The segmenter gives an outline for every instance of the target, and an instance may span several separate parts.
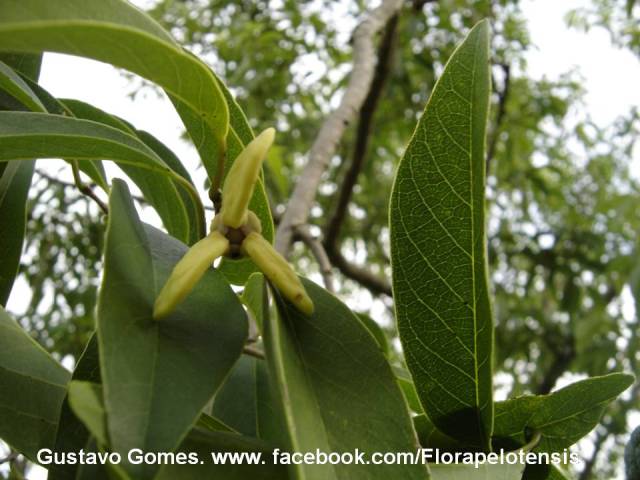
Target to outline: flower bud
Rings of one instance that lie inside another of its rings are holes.
[[[309,316],[313,313],[314,308],[313,303],[296,274],[286,260],[273,248],[271,244],[260,235],[254,232],[247,235],[242,244],[242,249],[246,255],[250,257],[269,280],[281,293],[286,298],[294,304],[297,309]]]
[[[157,298],[154,305],[153,317],[157,320],[170,314],[180,304],[211,265],[215,259],[223,255],[228,251],[229,245],[227,238],[215,230],[204,238],[193,245],[175,266]]]
[[[247,222],[247,208],[261,170],[262,163],[268,150],[274,141],[275,133],[274,128],[268,128],[248,144],[235,160],[225,180],[222,193],[222,204],[221,215],[223,224],[233,228],[238,228]]]

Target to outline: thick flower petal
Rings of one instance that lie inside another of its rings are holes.
[[[162,289],[155,302],[153,315],[154,319],[159,319],[168,315],[181,303],[212,264],[215,259],[225,254],[229,248],[229,240],[218,232],[214,231],[206,237],[194,244],[175,266],[169,278]]]
[[[275,132],[274,128],[268,128],[247,145],[234,162],[224,182],[222,194],[222,206],[221,215],[223,224],[233,228],[238,228],[247,222],[247,208],[261,170],[263,160],[275,137]]]
[[[294,304],[299,310],[307,315],[312,315],[314,308],[313,303],[296,274],[286,260],[274,249],[270,243],[259,234],[252,232],[243,240],[242,249],[256,264],[269,280],[282,294],[286,298]]]

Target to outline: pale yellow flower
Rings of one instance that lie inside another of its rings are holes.
[[[245,147],[233,164],[223,185],[221,210],[212,223],[210,234],[192,246],[181,260],[177,263],[155,302],[153,315],[156,320],[168,315],[183,301],[216,258],[225,255],[250,257],[271,283],[276,288],[303,313],[311,315],[314,309],[313,304],[298,277],[287,262],[261,234],[261,224],[254,212],[247,209],[261,170],[262,163],[274,139],[275,131],[272,127],[264,131]]]

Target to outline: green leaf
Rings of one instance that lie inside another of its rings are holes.
[[[0,88],[20,102],[31,111],[46,112],[45,108],[35,94],[18,74],[13,71],[8,65],[1,61],[0,62]]]
[[[492,465],[484,463],[477,468],[473,465],[430,465],[431,477],[434,480],[509,480],[521,480],[525,467],[523,464],[505,465]]]
[[[24,75],[35,82],[39,79],[42,61],[42,54],[7,53],[0,53],[0,60],[8,65],[16,71]]]
[[[497,442],[511,441],[523,446],[536,431],[541,433],[541,439],[533,451],[548,452],[558,452],[570,446],[589,433],[598,423],[606,406],[633,383],[634,377],[628,374],[614,373],[609,375],[591,378],[574,383],[549,395],[537,396],[525,396],[514,399],[496,403],[494,437]]]
[[[326,452],[340,452],[353,451],[357,448],[369,454],[376,452],[416,451],[418,444],[404,399],[391,369],[374,338],[351,311],[332,295],[312,282],[303,279],[304,286],[314,303],[315,311],[311,317],[307,317],[275,293],[278,314],[265,319],[264,340],[269,372],[286,424],[290,450],[300,452],[320,450]],[[329,480],[338,478],[387,479],[391,478],[418,479],[428,478],[428,473],[424,465],[295,465],[292,471],[293,478],[320,478]],[[385,432],[380,435],[372,435],[372,432]]]
[[[268,444],[251,437],[246,437],[229,431],[227,427],[216,419],[203,414],[199,419],[197,425],[182,443],[178,451],[191,455],[196,454],[201,463],[181,465],[169,465],[161,467],[156,479],[185,479],[217,478],[245,480],[245,479],[284,480],[288,478],[285,466],[273,466],[271,459],[271,449]],[[104,428],[105,414],[101,386],[92,383],[75,381],[70,384],[70,393],[75,413],[89,425],[93,435],[99,438],[106,434]],[[259,452],[264,456],[265,464],[249,465],[233,465],[229,462],[225,465],[213,465],[211,454],[216,452]]]
[[[70,374],[60,365],[38,344],[0,307],[0,438],[31,460],[35,460],[38,450],[53,447],[60,410],[65,394]]]
[[[166,465],[161,468],[155,480],[192,480],[213,479],[236,480],[286,480],[290,478],[285,465],[274,465],[272,461],[272,449],[270,445],[257,439],[227,432],[214,432],[195,428],[189,435],[180,447],[179,451],[195,454],[201,463],[182,465]],[[261,460],[253,465],[246,462],[234,464],[228,461],[224,464],[215,465],[212,459],[212,454],[223,453],[232,454],[236,452],[253,452],[261,455]]]
[[[286,447],[288,443],[286,429],[286,425],[277,392],[274,387],[276,382],[272,381],[266,361],[258,361],[256,365],[256,404],[257,436],[262,439],[282,448]]]
[[[441,431],[476,448],[490,449],[493,410],[492,391],[492,359],[493,327],[487,280],[484,189],[485,185],[485,137],[490,89],[488,40],[489,22],[483,21],[476,25],[451,57],[435,87],[399,166],[391,197],[390,226],[394,298],[400,337],[405,352],[407,363],[426,413]]]
[[[235,430],[220,420],[205,413],[202,413],[199,418],[196,424],[196,427],[202,429],[210,431],[223,431],[237,433]]]
[[[26,211],[28,192],[30,187],[34,169],[35,160],[18,161],[14,160],[7,163],[0,179],[0,225],[2,232],[0,236],[0,287],[0,304],[5,305],[8,299],[19,268],[26,225]]]
[[[0,267],[0,304],[6,305],[19,267],[26,225],[26,209],[28,192],[31,185],[35,161],[31,160],[21,162],[14,162],[0,163],[0,229],[3,233],[0,237],[0,257],[2,261]],[[29,98],[26,103],[39,103],[30,96],[34,93],[25,82],[11,70],[11,67],[24,71],[28,75],[37,80],[39,73],[42,55],[0,54],[0,60],[7,63],[2,63],[5,74],[9,82],[14,83],[16,89],[23,91],[23,95]],[[0,91],[4,98],[4,92]]]
[[[245,285],[241,298],[242,302],[246,305],[248,310],[255,320],[257,328],[261,333],[263,329],[264,315],[265,309],[268,308],[268,297],[264,275],[259,272],[251,274]]]
[[[396,380],[400,387],[403,393],[409,407],[412,411],[419,414],[423,414],[423,408],[419,400],[419,398],[412,379],[408,371],[400,367],[392,367],[396,376]]]
[[[256,365],[257,359],[243,354],[238,361],[222,386],[217,393],[213,404],[212,415],[240,433],[249,436],[256,436]]]
[[[425,414],[421,414],[413,417],[414,424],[420,443],[423,448],[436,448],[442,451],[465,451],[464,445],[439,431],[431,421]]]
[[[247,336],[247,322],[245,313],[235,294],[219,273],[212,269],[208,270],[183,303],[170,315],[161,321],[153,321],[152,314],[154,301],[174,266],[186,251],[187,246],[151,227],[142,227],[125,184],[117,179],[113,181],[105,249],[105,272],[98,303],[98,329],[101,365],[110,440],[112,449],[125,455],[131,448],[140,448],[146,451],[171,451],[176,448],[198,418],[202,410],[220,386],[239,357]],[[133,465],[123,462],[123,466],[134,479],[151,478],[158,465]]]
[[[193,199],[175,180],[158,177],[149,183],[149,172],[134,166],[126,165],[120,165],[121,169],[132,179],[141,190],[143,195],[157,211],[161,211],[160,217],[175,221],[198,218],[198,221],[192,221],[190,225],[184,225],[176,226],[176,229],[183,228],[189,229],[189,246],[199,240],[202,232],[196,230],[197,226],[204,225],[205,221],[201,216],[203,212],[198,205],[193,203]],[[102,123],[137,137],[160,157],[166,165],[188,182],[196,189],[188,172],[179,159],[171,150],[150,133],[136,129],[126,121],[84,102],[73,99],[60,99],[61,104],[75,117]],[[166,182],[172,182],[177,190],[187,211],[187,217],[175,216],[173,210],[179,206],[174,203],[166,201],[166,192],[171,189]]]
[[[24,76],[23,79],[37,96],[45,107],[47,112],[52,114],[73,116],[69,109],[38,84]],[[101,161],[83,162],[76,162],[72,159],[64,159],[71,163],[76,163],[79,169],[89,176],[92,180],[107,193],[109,189],[105,171]]]
[[[132,165],[120,164],[122,171],[129,176],[140,189],[144,197],[159,214],[169,233],[191,245],[201,238],[202,233],[197,228],[205,223],[204,217],[198,218],[203,213],[193,201],[192,197],[173,179],[161,174],[150,175],[148,171]],[[137,130],[127,122],[92,105],[77,100],[63,99],[59,101],[77,118],[89,120],[110,126],[136,137],[154,152],[167,166],[191,185],[195,189],[190,176],[176,155],[167,147],[152,135],[146,132]],[[180,195],[180,200],[176,202],[175,191]],[[198,221],[189,221],[196,218]],[[187,210],[186,215],[183,206]]]
[[[546,464],[542,463],[540,464],[528,464],[525,469],[523,480],[572,480],[574,477],[560,467],[553,464]]]
[[[561,468],[557,466],[553,465],[551,465],[549,471],[550,469],[548,476],[547,475],[547,480],[570,480],[572,477],[565,471]]]
[[[135,73],[160,86],[184,103],[205,121],[218,142],[220,150],[224,152],[230,114],[216,78],[205,64],[179,47],[167,32],[148,16],[124,0],[59,0],[55,2],[48,0],[4,0],[0,5],[0,48],[11,51],[30,52],[52,51],[86,57],[112,64]]]
[[[69,403],[68,391],[61,409],[54,447],[54,452],[77,452],[85,447],[92,439],[89,431],[73,412]],[[101,383],[97,334],[94,332],[77,363],[72,376],[73,381],[91,382],[97,384]],[[81,469],[80,465],[66,463],[64,464],[55,464],[48,467],[48,480],[71,480],[76,478],[77,472]]]
[[[175,172],[188,182],[195,188],[191,177],[175,153],[151,134],[145,131],[139,130],[135,130],[135,135],[150,148]],[[197,225],[207,225],[204,216],[204,211],[200,203],[194,203],[192,197],[174,180],[172,180],[180,195],[184,204],[187,209],[187,215],[188,219],[193,219],[198,218],[198,221],[192,221],[194,227]],[[190,228],[187,244],[191,245],[197,242],[201,237],[201,233],[194,228]]]
[[[109,445],[106,422],[106,414],[103,403],[103,393],[101,385],[90,382],[78,381],[72,381],[69,385],[69,390],[68,395],[70,407],[77,417],[81,420],[93,437],[97,440],[99,444],[104,446]]]
[[[364,326],[368,329],[375,339],[384,355],[388,357],[390,350],[389,344],[385,333],[380,325],[367,314],[358,313],[357,315],[360,320]]]
[[[155,152],[144,144],[138,138],[101,123],[58,115],[22,112],[0,112],[0,160],[31,158],[70,158],[81,161],[101,159],[112,159],[120,165],[131,165],[169,178],[179,183],[191,196],[195,204],[202,208],[198,195],[193,186],[186,180],[169,168]],[[187,211],[175,187],[171,182],[159,187],[155,204],[165,206],[156,208],[169,232],[179,238],[187,240],[189,235],[183,226],[189,222]],[[147,175],[149,184],[157,179],[159,175]],[[198,224],[197,230],[204,233],[204,225]],[[197,221],[204,216],[200,215],[193,220]]]

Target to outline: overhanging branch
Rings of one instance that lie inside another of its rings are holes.
[[[342,254],[339,241],[341,229],[348,212],[348,207],[352,197],[354,188],[365,161],[367,154],[373,118],[388,76],[397,29],[398,15],[396,14],[389,20],[379,47],[377,55],[378,60],[371,85],[366,98],[360,111],[355,145],[351,163],[344,177],[338,196],[337,205],[325,231],[324,241],[325,249],[332,263],[347,277],[356,281],[376,294],[385,294],[391,296],[391,287],[388,281],[375,275],[364,268],[351,264]]]
[[[402,7],[403,0],[383,0],[379,6],[370,12],[358,26],[353,34],[353,68],[346,89],[338,107],[326,119],[313,143],[308,155],[308,160],[295,187],[277,231],[276,240],[276,249],[284,255],[288,254],[295,228],[306,224],[323,174],[327,168],[348,124],[352,122],[355,116],[361,109],[373,79],[376,60],[374,37]]]

